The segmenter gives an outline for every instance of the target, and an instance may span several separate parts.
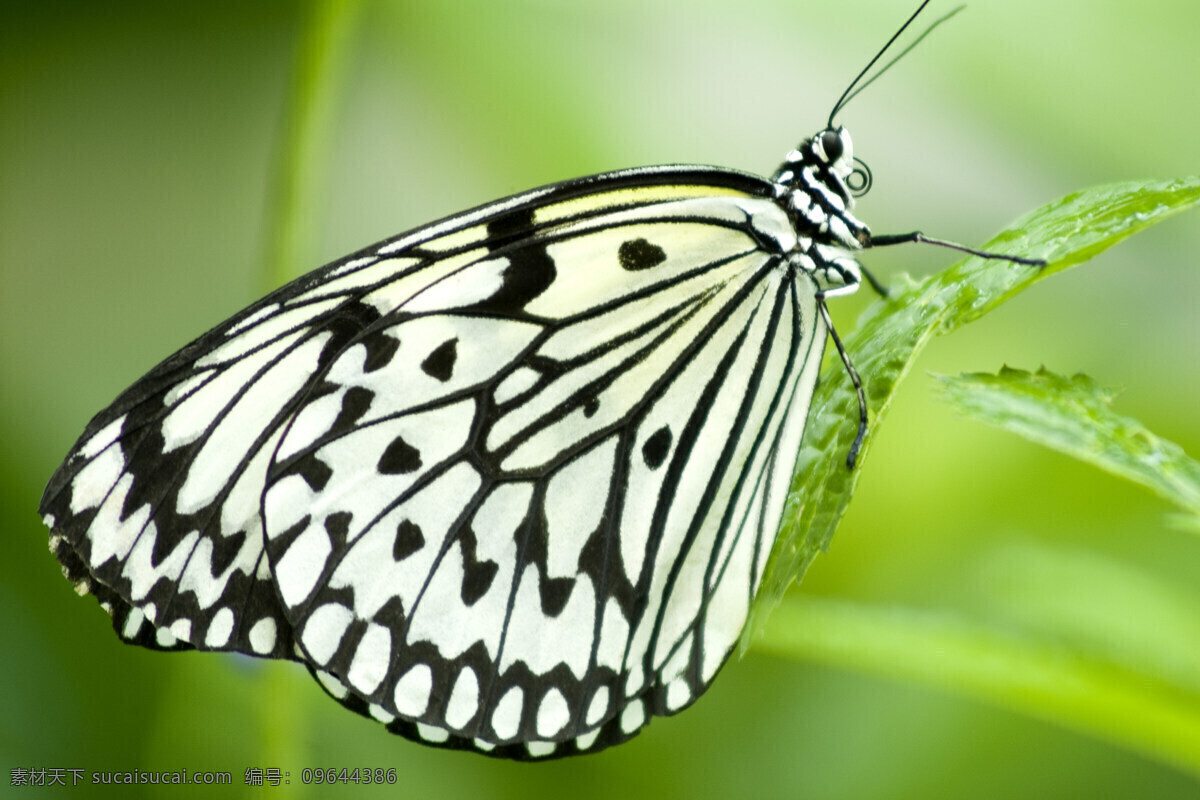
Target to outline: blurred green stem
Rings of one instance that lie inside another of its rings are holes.
[[[311,261],[314,200],[324,187],[329,160],[328,147],[344,70],[361,4],[358,0],[318,0],[310,5],[297,44],[269,185],[265,224],[266,240],[262,277],[268,291],[288,282]],[[262,765],[292,772],[289,784],[271,791],[281,797],[298,797],[305,793],[296,771],[307,762],[303,745],[305,728],[293,666],[274,665],[262,673],[263,691],[260,706],[260,727],[263,736]]]
[[[786,658],[830,665],[894,679],[905,679],[971,696],[1102,738],[1200,776],[1200,699],[1194,691],[1098,659],[1057,642],[991,627],[958,615],[905,608],[882,608],[812,597],[785,599],[767,622],[765,634],[755,645],[755,650]]]
[[[337,107],[338,90],[343,86],[342,77],[361,5],[360,0],[320,0],[312,3],[298,41],[271,174],[269,180],[265,227],[266,249],[263,260],[264,288],[271,290],[287,282],[308,266],[311,259],[314,201],[325,184],[329,161],[328,144]]]

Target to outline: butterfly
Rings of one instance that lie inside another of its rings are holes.
[[[832,327],[824,300],[856,289],[865,276],[853,253],[872,246],[930,239],[921,233],[876,237],[851,211],[871,179],[833,115],[853,96],[847,88],[824,129],[800,145],[770,179],[716,167],[664,166],[610,172],[535,189],[452,216],[363,249],[280,288],[165,359],[92,419],[47,487],[40,506],[54,552],[79,593],[95,595],[123,640],[156,649],[225,651],[301,662],[341,704],[419,742],[523,760],[597,751],[633,737],[653,716],[681,712],[709,687],[740,634],[772,547],[828,335],[832,337],[860,393],[859,434],[847,460],[852,467],[867,424],[861,385]],[[850,86],[857,84],[916,13]]]

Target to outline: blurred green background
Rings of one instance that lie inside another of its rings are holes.
[[[1103,742],[959,694],[755,654],[730,664],[708,694],[682,716],[656,721],[635,741],[595,756],[528,767],[424,748],[391,736],[329,701],[298,667],[213,655],[166,655],[119,645],[94,601],[78,599],[61,577],[35,510],[43,485],[91,415],[160,359],[267,289],[268,202],[295,50],[310,12],[305,4],[8,2],[0,7],[0,475],[5,541],[0,567],[0,764],[12,767],[229,770],[236,784],[212,794],[237,797],[246,766],[288,768],[294,784],[272,796],[331,796],[295,785],[302,767],[396,767],[400,782],[379,796],[582,797],[746,796],[825,798],[1196,797],[1197,778]],[[892,0],[696,2],[363,2],[329,109],[335,120],[315,150],[293,275],[420,223],[535,185],[614,168],[672,162],[710,163],[770,174],[788,148],[820,127],[842,88],[917,4]],[[829,554],[818,559],[798,593],[983,616],[1016,629],[1035,627],[1051,613],[1128,640],[1176,629],[1200,635],[1200,539],[1170,527],[1165,505],[1137,488],[1010,436],[961,419],[932,397],[926,372],[994,371],[1003,365],[1086,373],[1125,390],[1116,408],[1199,455],[1200,225],[1186,214],[1030,291],[957,334],[934,343],[902,389],[875,441],[854,502]],[[1140,2],[978,0],[841,113],[876,181],[857,213],[878,233],[913,230],[977,244],[1022,212],[1093,183],[1200,174],[1200,5],[1182,0]],[[924,275],[950,262],[947,253],[915,246],[868,254],[863,261],[886,280],[902,270]],[[836,301],[833,317],[848,332],[867,297]],[[929,20],[952,6],[935,2]]]

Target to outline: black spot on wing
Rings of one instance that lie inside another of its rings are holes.
[[[507,259],[509,263],[502,273],[502,284],[497,293],[473,307],[486,311],[514,314],[521,312],[527,304],[545,292],[553,283],[557,274],[554,262],[547,252],[545,244],[532,236],[534,230],[533,209],[529,208],[502,215],[487,224],[487,246],[496,257]]]
[[[430,354],[421,364],[421,370],[431,377],[442,382],[448,381],[452,376],[457,357],[457,337],[446,341],[433,350]]]
[[[539,584],[539,591],[542,610],[548,617],[557,617],[565,608],[577,581],[574,577],[561,577],[557,578],[543,577]]]
[[[642,453],[645,464],[653,471],[662,465],[668,455],[672,441],[672,434],[668,426],[663,426],[653,433],[643,444]]]
[[[631,271],[638,271],[648,269],[663,263],[666,259],[665,250],[643,238],[624,241],[618,248],[618,260],[622,268]]]
[[[498,571],[498,564],[490,560],[478,558],[476,551],[477,547],[475,533],[468,528],[460,537],[463,560],[463,580],[461,590],[461,597],[465,605],[469,607],[485,595],[490,588]]]
[[[502,287],[491,297],[478,305],[483,310],[511,314],[523,311],[524,307],[546,291],[553,283],[557,274],[554,262],[541,244],[519,248],[508,255],[510,264],[502,273]]]
[[[527,238],[534,230],[534,207],[529,207],[500,215],[487,223],[487,233],[486,240],[489,248],[493,253],[519,239]]]
[[[369,373],[387,366],[394,358],[400,345],[400,340],[390,335],[382,332],[364,338],[363,343],[366,347],[367,353],[362,371]]]
[[[353,516],[351,512],[345,511],[339,511],[328,515],[324,521],[324,527],[329,536],[335,550],[344,548],[348,539],[349,527]]]
[[[422,463],[419,451],[407,443],[402,436],[397,436],[386,448],[378,463],[378,469],[383,474],[404,474],[413,472],[421,468]]]
[[[472,605],[485,595],[490,587],[498,571],[498,565],[491,561],[480,561],[466,565],[461,596],[464,604],[468,606]]]
[[[366,414],[369,410],[374,398],[374,393],[370,390],[356,386],[347,389],[343,397],[341,407],[338,415],[330,429],[330,434],[337,434],[345,432],[353,428],[359,419]]]
[[[310,452],[301,456],[289,465],[284,474],[298,474],[315,493],[323,490],[332,476],[332,470],[326,463],[321,460],[314,453]]]
[[[426,541],[420,526],[410,520],[406,519],[399,523],[394,541],[392,554],[395,561],[399,562],[419,551],[424,547]]]
[[[594,396],[585,401],[582,409],[585,417],[592,418],[599,409],[600,402],[598,397]]]
[[[220,575],[224,574],[235,558],[241,551],[246,539],[246,533],[240,531],[232,535],[211,537],[212,547],[211,571],[213,575]]]

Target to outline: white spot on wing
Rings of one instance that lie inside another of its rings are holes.
[[[325,665],[337,651],[353,616],[349,609],[339,603],[327,603],[314,610],[305,623],[301,640],[313,662],[319,665]]]
[[[645,673],[639,658],[630,667],[626,678],[625,693],[625,697],[632,697],[640,693],[645,684]]]
[[[350,692],[343,683],[330,673],[324,670],[314,670],[318,680],[325,689],[334,697],[338,699],[344,699]]]
[[[524,695],[523,690],[518,686],[513,686],[504,694],[496,705],[492,715],[492,727],[498,738],[502,740],[511,740],[517,735],[522,714]]]
[[[371,703],[368,708],[371,717],[386,725],[394,721],[396,717],[377,703]]]
[[[169,628],[157,628],[155,631],[155,639],[157,644],[162,647],[173,647],[177,642],[177,638]]]
[[[462,729],[468,724],[478,711],[479,691],[478,679],[474,671],[468,667],[464,667],[460,672],[456,680],[449,699],[445,715],[446,722],[454,728]]]
[[[142,610],[136,607],[130,609],[121,632],[122,637],[128,640],[132,640],[136,637],[143,622],[146,618]]]
[[[599,735],[601,729],[597,729],[582,735],[576,738],[575,743],[578,750],[585,751],[591,747],[595,742]]]
[[[595,692],[589,705],[586,715],[586,721],[588,725],[597,725],[605,719],[609,709],[609,702],[610,694],[607,686],[600,686]]]
[[[410,718],[417,718],[425,714],[428,706],[432,689],[432,671],[427,664],[419,663],[407,671],[396,683],[393,695],[393,700],[396,711],[403,716]]]
[[[263,654],[273,651],[276,643],[276,624],[274,619],[270,617],[264,617],[254,624],[249,633],[249,639],[251,647],[256,653]]]
[[[620,671],[630,633],[630,626],[615,598],[610,597],[605,605],[597,651],[597,665]]]
[[[169,627],[170,634],[177,640],[191,642],[191,636],[192,622],[190,619],[180,618],[171,623]]]
[[[295,540],[275,565],[276,584],[283,600],[290,607],[298,606],[312,594],[323,571],[332,548],[328,533],[315,521],[310,521],[309,525]]]
[[[73,514],[77,514],[84,510],[100,505],[114,485],[120,478],[125,466],[125,460],[118,447],[113,447],[104,451],[76,473],[71,483],[71,496],[70,507]]]
[[[565,698],[557,688],[551,688],[543,697],[538,709],[536,721],[537,733],[541,736],[549,738],[560,732],[568,724],[570,717],[570,711]]]
[[[266,519],[265,532],[269,540],[273,539],[280,534],[291,529],[309,513],[316,495],[302,477],[296,474],[289,474],[267,487],[263,502]]]
[[[212,648],[222,648],[228,643],[232,633],[234,621],[233,611],[227,607],[222,607],[214,614],[209,623],[205,636],[205,646]]]
[[[623,733],[630,734],[636,731],[644,725],[646,720],[645,709],[643,702],[639,699],[635,699],[628,704],[620,715],[620,726]]]
[[[389,629],[371,622],[357,647],[347,675],[347,681],[365,695],[373,694],[387,673],[391,658],[391,634]]]
[[[539,758],[545,757],[551,755],[557,748],[556,742],[536,741],[531,741],[526,744],[526,750],[532,757]]]
[[[85,458],[92,458],[110,446],[121,435],[127,415],[122,415],[107,425],[91,437],[79,450],[77,456]]]
[[[173,385],[162,398],[164,407],[171,408],[198,390],[215,377],[220,374],[220,369],[212,368],[199,371],[187,378]]]
[[[417,723],[416,726],[418,734],[423,740],[437,744],[443,743],[448,740],[450,735],[448,731],[442,728],[422,723]]]
[[[687,682],[680,677],[667,684],[666,701],[668,710],[672,711],[676,711],[685,706],[691,698],[691,691]]]

